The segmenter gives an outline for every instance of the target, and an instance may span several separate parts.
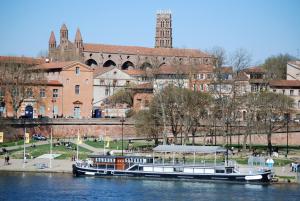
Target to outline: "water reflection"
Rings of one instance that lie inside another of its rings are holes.
[[[85,177],[79,178],[75,178],[71,175],[67,174],[53,174],[13,173],[0,173],[0,200],[44,200],[49,200],[53,201],[62,200],[104,200],[109,201],[132,200],[142,200],[157,201],[162,200],[166,201],[187,200],[207,200],[211,201],[216,200],[232,200],[241,201],[264,200],[269,201],[273,200],[284,201],[286,200],[291,201],[298,200],[300,196],[300,185],[263,185],[241,184],[216,183],[208,182],[172,181],[145,180],[141,179],[97,178]]]

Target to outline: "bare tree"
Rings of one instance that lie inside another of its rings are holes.
[[[251,62],[251,56],[249,52],[245,49],[241,48],[239,48],[231,54],[230,60],[229,62],[232,67],[233,67],[235,72],[238,72],[248,67],[250,67],[249,66]]]
[[[293,99],[285,95],[271,92],[260,92],[258,97],[257,100],[257,104],[258,108],[257,113],[258,122],[262,125],[262,128],[267,134],[268,149],[270,156],[272,152],[272,133],[277,129],[275,128],[281,125],[276,125],[273,119],[276,116],[282,116],[282,117],[289,114],[290,108],[292,108],[294,103]],[[284,122],[282,122],[282,127],[284,124]]]
[[[12,58],[0,63],[0,75],[1,73],[0,81],[0,85],[1,89],[5,92],[5,96],[6,98],[5,102],[11,104],[13,111],[13,116],[16,117],[19,109],[26,98],[30,98],[33,97],[38,98],[39,92],[39,88],[45,85],[45,81],[44,74],[38,69],[33,69],[32,66],[35,65],[35,62],[31,62],[29,58],[16,58],[12,57]]]

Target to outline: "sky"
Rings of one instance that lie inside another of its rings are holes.
[[[47,51],[50,32],[54,31],[57,41],[59,41],[59,29],[64,22],[67,26],[69,31],[69,40],[74,41],[76,29],[80,28],[84,43],[95,43],[119,45],[128,45],[154,47],[156,12],[160,10],[171,10],[173,23],[173,47],[180,48],[192,48],[206,51],[218,46],[224,48],[229,55],[236,50],[240,48],[246,49],[251,55],[253,64],[263,63],[266,58],[270,56],[287,53],[300,58],[300,0],[0,0],[0,23],[1,27],[0,34],[0,55],[36,57],[42,51]]]

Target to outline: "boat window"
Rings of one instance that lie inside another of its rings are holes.
[[[233,173],[233,169],[231,168],[226,168],[226,173]]]
[[[222,170],[218,170],[217,168],[216,173],[224,173],[226,171]]]

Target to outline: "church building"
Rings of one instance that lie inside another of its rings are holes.
[[[98,44],[84,43],[79,29],[77,29],[74,42],[71,42],[68,37],[68,30],[65,24],[63,24],[60,30],[60,43],[57,44],[54,32],[51,32],[49,42],[49,59],[52,61],[66,61],[75,60],[83,62],[87,65],[97,68],[116,67],[123,70],[134,69],[144,69],[154,67],[158,67],[164,64],[171,65],[194,64],[213,64],[214,60],[212,56],[197,49],[193,49],[173,48],[172,25],[172,15],[170,11],[158,11],[156,18],[155,47],[126,46],[102,44]]]

